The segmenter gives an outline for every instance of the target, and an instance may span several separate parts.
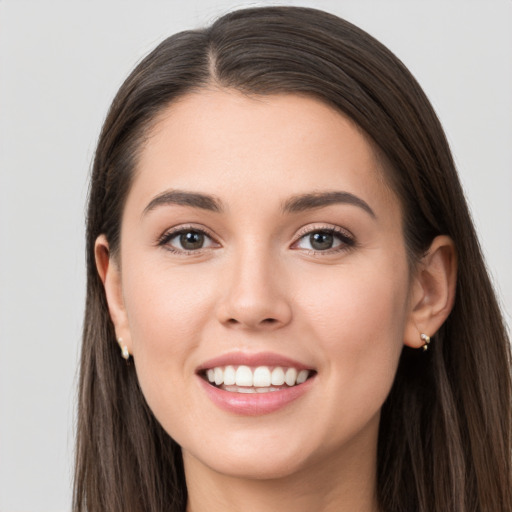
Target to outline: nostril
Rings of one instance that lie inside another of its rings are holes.
[[[264,326],[272,326],[278,324],[279,322],[277,319],[268,317],[270,318],[265,318],[260,321],[255,323],[254,326],[256,327],[257,325]],[[227,320],[227,324],[234,326],[241,324],[245,322],[241,322],[235,318],[230,318]],[[247,324],[249,325],[248,321]]]

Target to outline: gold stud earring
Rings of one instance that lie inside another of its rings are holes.
[[[123,358],[126,360],[127,360],[130,358],[130,354],[127,346],[125,345],[123,345],[123,341],[121,337],[120,336],[117,340],[118,343],[121,349],[121,353]]]
[[[423,333],[421,333],[420,336],[421,340],[425,343],[422,346],[423,351],[427,351],[430,343],[431,338],[427,335]]]

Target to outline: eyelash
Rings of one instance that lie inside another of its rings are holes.
[[[202,254],[205,250],[209,250],[218,243],[212,235],[205,229],[189,225],[191,226],[180,226],[161,235],[157,241],[157,245],[162,247],[171,252],[179,255],[190,256]],[[316,226],[313,228],[305,228],[300,232],[295,241],[291,244],[291,248],[295,250],[301,250],[297,245],[301,240],[319,233],[332,236],[339,242],[338,246],[332,247],[325,250],[313,249],[302,249],[311,255],[329,255],[349,250],[356,245],[356,241],[348,231],[335,226]],[[170,242],[177,237],[189,233],[196,233],[210,240],[212,247],[201,247],[197,249],[179,249],[170,245]]]
[[[170,252],[180,255],[189,256],[202,254],[204,250],[208,250],[212,247],[202,247],[195,250],[179,249],[170,245],[171,240],[181,235],[189,233],[195,233],[203,236],[211,241],[213,245],[218,245],[213,236],[207,231],[205,229],[190,225],[191,226],[180,226],[164,233],[157,241],[157,245],[163,247]]]
[[[339,245],[325,250],[313,249],[315,248],[308,249],[304,249],[308,254],[318,256],[325,256],[343,252],[355,247],[356,242],[352,234],[346,230],[335,226],[316,226],[312,228],[310,227],[304,228],[303,232],[300,232],[295,242],[293,242],[292,247],[293,248],[302,240],[319,233],[330,235],[338,241]]]

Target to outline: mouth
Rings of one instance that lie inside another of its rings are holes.
[[[199,376],[212,386],[225,391],[233,393],[243,393],[247,394],[262,393],[270,393],[298,387],[315,376],[316,370],[299,368],[291,366],[266,366],[228,365],[226,366],[216,366],[204,369],[199,372]]]
[[[297,403],[302,396],[310,396],[318,371],[298,361],[285,356],[268,352],[252,353],[231,352],[210,360],[197,368],[196,373],[202,388],[211,401],[223,410],[236,415],[249,416],[256,416],[270,414],[288,407],[293,403]]]

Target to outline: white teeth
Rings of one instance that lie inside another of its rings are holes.
[[[282,386],[285,382],[285,375],[283,370],[281,367],[277,367],[273,369],[271,376],[271,384],[277,386]]]
[[[261,388],[249,387],[225,386],[227,387],[222,388],[227,391],[234,392],[249,394],[253,393],[265,393],[279,391],[283,388],[277,387],[265,387]]]
[[[286,385],[289,387],[304,383],[308,378],[310,374],[309,370],[298,370],[294,368],[289,368],[275,367],[272,369],[266,366],[260,366],[256,368],[252,368],[243,365],[238,367],[229,366],[211,368],[206,371],[206,377],[209,382],[218,386],[224,386],[224,389],[238,392],[265,392],[278,390],[280,386]]]
[[[218,367],[214,369],[214,381],[216,385],[219,385],[223,383],[224,378],[222,369],[219,367]]]
[[[237,387],[237,392],[242,393],[247,393],[245,394],[254,393],[256,392],[254,388],[250,387],[239,387],[238,389]]]
[[[288,386],[292,386],[295,385],[297,378],[297,370],[294,368],[288,368],[285,375],[285,382]]]
[[[234,385],[236,382],[236,374],[235,370],[233,366],[227,366],[224,370],[224,385]]]
[[[271,382],[271,375],[270,371],[268,367],[262,367],[264,366],[256,368],[254,372],[253,379],[253,387],[266,387],[270,386]]]
[[[235,382],[237,386],[252,387],[253,383],[253,376],[252,372],[250,368],[246,366],[239,366],[236,372],[236,378]]]
[[[309,373],[307,370],[301,370],[298,374],[296,381],[297,384],[301,384],[305,382],[307,380]]]

